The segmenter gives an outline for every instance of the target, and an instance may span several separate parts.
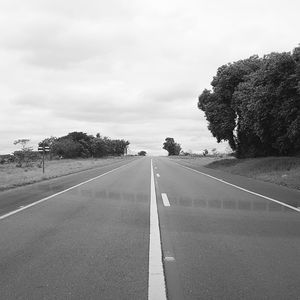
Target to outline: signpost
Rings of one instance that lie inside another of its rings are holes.
[[[47,146],[41,145],[43,146],[39,146],[38,149],[39,152],[42,153],[43,157],[42,155],[43,172],[44,174],[45,172],[45,152],[49,152],[50,150],[49,146]]]

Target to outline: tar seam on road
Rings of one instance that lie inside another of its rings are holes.
[[[162,193],[161,195],[162,197],[163,203],[165,207],[169,207],[170,205],[168,198],[166,193]]]
[[[179,165],[182,167],[197,173],[199,173],[203,175],[218,181],[231,186],[238,189],[243,191],[265,199],[276,203],[289,208],[295,211],[300,212],[300,209],[297,208],[293,206],[289,205],[285,203],[269,197],[263,195],[246,189],[236,185],[223,180],[218,178],[196,170],[182,165],[177,163]]]
[[[150,231],[149,254],[149,264],[148,299],[151,300],[155,300],[159,299],[161,300],[166,299],[166,293],[164,273],[162,259],[161,238],[160,233],[158,213],[156,196],[154,178],[153,164],[151,158],[151,173],[150,190],[151,188],[150,197]]]
[[[88,180],[80,183],[76,185],[59,192],[42,199],[25,206],[21,206],[21,207],[15,210],[1,216],[0,215],[0,220],[2,220],[21,211],[25,210],[38,204],[48,200],[59,195],[78,187],[92,181],[104,176],[121,168],[126,166],[131,163],[126,164],[109,171]]]

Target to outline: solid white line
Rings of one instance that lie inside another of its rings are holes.
[[[164,275],[162,259],[161,238],[160,234],[158,213],[156,196],[154,180],[154,176],[152,160],[151,158],[151,183],[150,214],[150,233],[149,256],[149,267],[148,290],[148,299],[150,300],[167,299],[166,296],[165,282]]]
[[[166,193],[162,193],[161,195],[162,197],[163,203],[165,207],[170,206],[170,204]]]
[[[0,220],[2,220],[21,211],[22,211],[38,204],[48,200],[59,195],[78,187],[92,181],[104,176],[121,168],[131,163],[128,163],[128,164],[118,167],[105,173],[90,179],[80,183],[76,185],[59,192],[42,199],[25,206],[21,206],[17,209],[1,216],[0,215]]]
[[[298,212],[300,212],[300,209],[293,206],[289,205],[285,203],[274,199],[263,195],[246,189],[236,185],[223,180],[207,174],[196,170],[182,165],[181,164],[177,164],[184,168],[188,169],[194,172],[199,173],[203,175],[218,181],[243,191],[254,195],[265,199],[276,203],[289,208]]]

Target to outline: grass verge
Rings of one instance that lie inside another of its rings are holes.
[[[300,190],[300,157],[264,157],[266,158],[242,159],[225,159],[209,163],[209,164],[205,166],[212,169],[216,169],[231,173],[249,177],[264,181],[275,183],[281,185]]]
[[[176,161],[188,166],[190,165],[199,166],[205,166],[213,162],[215,162],[223,159],[221,158],[223,157],[213,156],[208,156],[202,157],[204,156],[199,157],[195,156],[168,156],[168,158]],[[230,160],[229,158],[228,160]]]
[[[45,163],[45,172],[43,175],[42,170],[39,166],[38,168],[38,163],[34,163],[31,167],[18,168],[13,164],[6,164],[0,165],[0,191],[6,190],[12,188],[29,184],[74,173],[99,167],[101,167],[115,163],[116,163],[122,160],[131,160],[135,158],[131,157],[124,157],[118,157],[95,159],[70,159],[47,161]]]
[[[225,159],[209,157],[197,158],[182,157],[177,157],[173,159],[179,159],[182,164],[189,166],[203,166],[209,168],[244,176],[285,186],[291,188],[300,190],[300,157],[266,157],[262,158],[240,159],[231,158]]]

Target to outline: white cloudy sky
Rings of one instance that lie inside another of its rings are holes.
[[[61,136],[73,131],[81,131],[94,135],[99,132],[112,138],[124,138],[130,140],[132,151],[145,150],[152,154],[165,154],[161,148],[165,137],[170,136],[182,145],[183,149],[197,152],[205,148],[225,149],[227,144],[216,144],[207,128],[207,123],[202,112],[197,109],[197,98],[204,88],[210,88],[210,83],[220,65],[257,54],[261,55],[275,51],[290,51],[300,43],[299,24],[300,0],[277,1],[255,0],[213,0],[209,1],[195,0],[108,0],[0,0],[0,87],[1,91],[0,114],[0,153],[8,153],[17,149],[12,142],[20,138],[30,138],[33,146],[44,137]]]

